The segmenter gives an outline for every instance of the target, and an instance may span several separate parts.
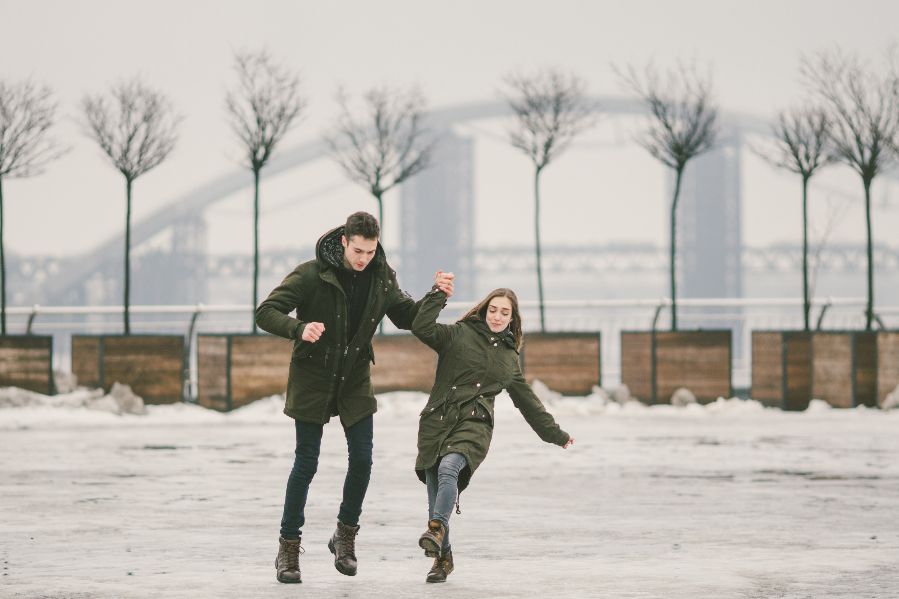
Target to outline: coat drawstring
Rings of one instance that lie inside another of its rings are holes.
[[[457,490],[456,501],[455,499],[456,514],[457,514],[461,515],[462,513],[460,507],[460,498],[461,492]]]

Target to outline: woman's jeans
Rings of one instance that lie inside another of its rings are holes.
[[[295,420],[296,438],[295,460],[288,480],[280,533],[286,540],[299,538],[305,519],[304,512],[310,484],[317,470],[323,429],[323,424],[303,422]],[[373,431],[373,414],[344,430],[348,449],[348,466],[338,518],[344,525],[357,526],[361,512],[363,500],[369,483],[372,465]]]
[[[429,519],[441,521],[446,528],[441,552],[449,551],[451,547],[449,540],[449,519],[458,494],[458,478],[461,471],[467,464],[466,458],[462,454],[456,453],[450,453],[443,457],[436,468],[429,468],[426,472],[426,482],[428,495]]]

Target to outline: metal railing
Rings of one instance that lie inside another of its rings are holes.
[[[736,389],[748,387],[750,379],[751,334],[753,330],[799,330],[802,326],[802,300],[791,298],[710,298],[678,300],[679,329],[731,329],[733,334],[733,384]],[[620,333],[624,330],[666,330],[670,325],[669,298],[546,301],[547,331],[599,331],[602,335],[602,377],[604,385],[611,386],[620,382]],[[8,331],[12,334],[46,334],[54,336],[54,370],[71,372],[71,334],[117,334],[122,332],[123,306],[67,306],[8,307]],[[190,389],[196,389],[196,334],[201,333],[250,333],[252,310],[248,305],[197,305],[135,306],[130,307],[132,332],[181,334],[185,336],[189,353]],[[812,326],[818,330],[856,330],[864,327],[865,297],[822,297],[812,300]],[[899,306],[881,306],[876,309],[876,328],[899,328]],[[535,331],[538,319],[538,302],[523,300],[520,304],[526,333]],[[472,302],[449,302],[441,317],[442,321],[451,322],[471,308]],[[385,333],[394,333],[397,329],[385,318]]]

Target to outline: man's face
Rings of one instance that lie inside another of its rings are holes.
[[[345,259],[355,271],[361,271],[365,269],[374,257],[377,247],[378,239],[367,239],[359,235],[354,235],[347,239],[346,236],[342,236],[341,241],[344,248]]]

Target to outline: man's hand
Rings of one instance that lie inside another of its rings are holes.
[[[455,275],[450,272],[437,271],[435,275],[435,285],[449,297],[453,296],[453,283]]]
[[[302,340],[312,343],[314,343],[320,339],[325,330],[324,324],[320,322],[310,322],[305,325],[302,336],[301,335]]]
[[[566,449],[575,443],[575,439],[570,437],[568,441],[563,447],[563,449]]]

